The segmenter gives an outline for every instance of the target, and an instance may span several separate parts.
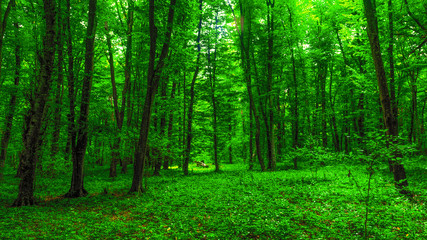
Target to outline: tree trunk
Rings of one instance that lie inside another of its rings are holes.
[[[239,33],[240,38],[241,54],[243,66],[244,70],[247,89],[249,100],[249,106],[252,111],[253,117],[255,121],[256,132],[255,133],[255,144],[256,148],[257,156],[261,169],[261,171],[265,171],[265,165],[261,150],[260,135],[261,128],[260,123],[259,116],[257,112],[253,96],[252,89],[251,64],[250,45],[251,47],[251,14],[250,9],[244,8],[239,0],[241,12],[241,16],[245,16],[247,20],[247,33],[245,30],[243,22],[245,18],[242,18],[241,27],[241,32],[239,31],[237,21],[233,10],[233,14],[235,21],[237,30]],[[257,75],[256,63],[253,55],[252,56],[256,74]],[[246,37],[247,43],[245,47],[244,37]],[[243,11],[248,11],[248,16],[246,16],[246,12]]]
[[[43,0],[44,7],[46,30],[43,45],[44,45],[40,71],[40,82],[37,88],[28,113],[27,124],[24,133],[24,147],[20,157],[20,163],[22,172],[18,196],[12,205],[13,206],[17,206],[34,205],[34,199],[33,194],[34,192],[34,183],[37,160],[40,148],[40,141],[43,131],[41,131],[43,117],[45,113],[45,108],[49,95],[49,91],[51,87],[53,67],[55,54],[55,43],[56,15],[55,17],[56,8],[54,0]]]
[[[127,122],[127,126],[130,127],[131,123],[131,114],[130,101],[130,97],[128,98],[130,88],[131,84],[132,59],[132,37],[134,18],[134,0],[128,0],[127,26],[127,39],[126,43],[125,64],[125,82],[124,87],[122,93],[122,104],[120,114],[120,124],[122,128],[124,121],[124,115],[127,102],[128,117]],[[128,157],[124,157],[122,162],[122,166],[121,173],[126,173],[127,171]]]
[[[269,134],[268,135],[269,139],[268,140],[268,147],[269,163],[268,165],[270,170],[275,171],[276,169],[276,162],[274,125],[274,113],[272,92],[273,88],[273,62],[274,40],[274,18],[273,9],[275,4],[275,0],[267,0],[268,14],[267,18],[268,28],[268,42],[267,65],[267,78],[268,102],[269,122],[267,130]]]
[[[395,80],[394,59],[393,55],[394,43],[394,31],[393,12],[393,7],[392,0],[388,0],[388,7],[389,29],[389,45],[388,49],[389,67],[390,81],[389,85],[390,91],[390,99],[392,106],[394,117],[398,122],[398,111],[396,98],[395,85]],[[398,128],[397,131],[398,133]]]
[[[147,145],[152,108],[155,98],[155,94],[157,90],[164,65],[164,62],[168,54],[173,25],[174,11],[176,3],[176,0],[171,0],[168,14],[167,29],[165,36],[165,40],[156,68],[155,66],[157,35],[157,29],[155,25],[155,7],[154,0],[149,0],[149,17],[150,39],[150,46],[149,63],[147,79],[147,93],[145,99],[141,122],[140,135],[135,152],[134,171],[133,179],[131,188],[129,192],[144,192],[144,189],[142,185],[143,174],[146,160]]]
[[[171,109],[169,113],[168,130],[168,139],[167,152],[168,154],[163,163],[163,169],[167,170],[168,169],[170,164],[171,164],[171,157],[170,159],[171,151],[171,147],[173,128],[173,110]],[[176,86],[176,82],[173,82],[170,99],[173,100],[175,97]]]
[[[111,37],[109,33],[108,23],[109,22],[105,21],[104,26],[106,33],[107,44],[108,50],[108,58],[110,69],[110,76],[112,87],[112,91],[113,91],[112,95],[113,101],[114,117],[116,125],[115,132],[113,139],[113,143],[111,151],[112,151],[112,158],[110,164],[110,170],[109,177],[116,177],[117,173],[116,166],[120,159],[120,155],[119,151],[121,139],[120,136],[121,125],[122,120],[119,112],[118,101],[117,90],[115,78],[115,72],[113,52],[111,44]]]
[[[200,0],[199,3],[200,19],[199,17],[198,30],[197,45],[198,51],[196,65],[196,67],[191,84],[190,95],[190,102],[188,112],[187,138],[185,157],[183,165],[183,169],[184,175],[188,175],[188,166],[190,161],[191,147],[191,143],[193,135],[192,130],[193,111],[194,99],[195,95],[194,88],[195,82],[197,78],[199,72],[200,66],[199,67],[200,59],[200,50],[201,48],[200,41],[202,22],[202,0]]]
[[[367,32],[369,39],[372,57],[375,67],[382,109],[384,120],[387,130],[387,134],[394,143],[397,144],[398,131],[398,124],[393,111],[387,86],[387,81],[384,66],[382,59],[380,45],[379,41],[378,24],[376,16],[376,12],[372,5],[371,0],[363,0],[365,13],[367,20]],[[408,184],[404,167],[399,161],[401,154],[397,149],[393,149],[393,157],[389,163],[392,167],[396,188],[403,194],[409,193],[404,188],[408,186]]]
[[[292,140],[292,146],[295,150],[298,148],[299,144],[299,114],[298,110],[299,106],[298,93],[298,84],[295,59],[293,44],[293,41],[289,41],[289,48],[291,53],[292,67],[293,86],[294,94],[294,100],[293,98],[294,103],[292,107]],[[293,33],[293,17],[291,9],[288,6],[290,27]],[[293,160],[294,165],[294,169],[297,169],[297,162],[298,160],[296,156],[295,156]]]
[[[67,116],[68,120],[68,138],[66,147],[65,152],[68,160],[71,150],[75,148],[76,129],[75,128],[75,103],[76,99],[75,95],[74,72],[74,62],[73,49],[70,18],[71,16],[71,5],[70,0],[67,0],[66,15],[66,26],[67,46],[68,68],[68,73],[67,78],[68,84],[68,88],[69,108],[70,112]]]
[[[59,150],[58,144],[60,136],[61,124],[62,101],[63,91],[63,59],[64,61],[63,54],[63,31],[62,13],[59,9],[58,14],[58,22],[57,45],[58,58],[57,63],[57,71],[58,76],[57,77],[55,97],[54,106],[54,123],[52,137],[51,152],[51,156],[55,156]]]
[[[5,161],[7,156],[7,151],[12,129],[14,114],[15,116],[16,98],[17,98],[16,91],[12,91],[9,106],[9,110],[6,116],[5,121],[5,125],[3,134],[1,139],[0,146],[0,182],[3,178],[3,171],[5,165]],[[15,38],[16,42],[15,51],[15,71],[14,84],[16,88],[18,87],[20,78],[21,64],[22,60],[21,59],[21,44],[18,37],[19,25],[16,21],[14,24],[15,30]]]
[[[86,196],[88,193],[84,187],[84,175],[83,171],[84,167],[84,161],[88,140],[88,132],[89,128],[88,124],[89,108],[91,93],[94,64],[94,45],[96,26],[95,17],[97,0],[89,0],[88,27],[87,26],[86,41],[85,64],[82,92],[82,97],[81,101],[80,114],[77,125],[78,127],[78,131],[76,135],[76,140],[72,139],[72,142],[76,141],[74,149],[72,147],[72,152],[73,170],[71,184],[69,191],[63,197],[74,198]]]
[[[249,128],[249,170],[252,170],[253,168],[253,116],[252,109],[253,108],[249,107],[249,123],[250,121]]]

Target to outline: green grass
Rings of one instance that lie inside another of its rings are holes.
[[[70,174],[64,174],[52,179],[37,177],[36,196],[39,202],[36,206],[16,208],[8,207],[17,196],[18,180],[14,178],[11,169],[7,169],[5,179],[0,185],[0,239],[116,239],[120,237],[124,239],[364,239],[365,199],[361,194],[366,194],[368,176],[364,166],[326,166],[318,169],[284,170],[273,172],[247,171],[243,164],[223,164],[221,173],[214,173],[213,168],[205,169],[190,165],[190,176],[184,177],[179,168],[161,172],[163,176],[148,178],[149,188],[147,192],[139,195],[128,195],[132,174],[122,175],[113,180],[108,177],[108,167],[88,168],[84,186],[91,193],[88,197],[76,199],[61,199],[57,197],[67,192],[70,182]],[[415,195],[413,200],[398,194],[390,182],[392,178],[385,167],[373,174],[368,226],[369,236],[373,239],[426,239],[427,210],[425,205],[426,197],[426,163],[414,163],[406,165],[410,184]],[[359,192],[354,180],[347,175],[349,168],[361,188]],[[104,188],[108,188],[108,194],[102,194]]]

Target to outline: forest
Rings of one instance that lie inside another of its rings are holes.
[[[285,239],[427,239],[427,234],[427,60],[427,3],[422,0],[50,0],[0,0],[0,239],[11,239]]]

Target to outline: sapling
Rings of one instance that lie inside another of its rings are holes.
[[[368,229],[367,231],[368,219],[370,202],[369,202],[371,186],[371,182],[372,176],[374,173],[373,168],[374,158],[371,159],[373,160],[371,160],[368,168],[367,169],[369,174],[368,181],[367,192],[365,197],[365,210],[364,229],[364,233],[365,239],[368,239]],[[352,178],[356,185],[359,191],[362,196],[364,195],[361,188],[358,183],[354,176],[351,172],[351,170],[349,170],[347,176]]]

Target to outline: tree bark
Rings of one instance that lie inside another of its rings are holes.
[[[27,124],[24,131],[24,147],[20,157],[21,173],[21,180],[19,186],[19,190],[18,197],[11,206],[20,206],[31,205],[35,204],[33,195],[34,191],[34,183],[37,160],[40,148],[40,141],[43,131],[41,131],[43,117],[45,113],[45,108],[49,95],[49,91],[51,87],[53,67],[55,54],[55,39],[56,17],[56,8],[54,0],[43,0],[45,25],[46,24],[44,41],[43,42],[43,53],[40,70],[40,81],[41,81],[36,90],[28,113]]]
[[[71,150],[75,148],[76,129],[75,128],[75,104],[76,98],[75,94],[74,73],[74,62],[73,49],[70,18],[71,16],[71,5],[70,0],[67,0],[66,5],[66,37],[68,64],[68,73],[67,77],[68,85],[69,110],[69,114],[67,115],[68,125],[68,138],[66,147],[65,151],[67,158],[69,157]]]
[[[267,131],[269,132],[268,147],[269,163],[269,167],[272,171],[276,171],[276,159],[275,144],[274,121],[274,113],[272,92],[273,88],[273,64],[274,42],[274,16],[273,9],[275,4],[275,0],[267,0],[268,14],[267,18],[268,26],[268,42],[267,65],[267,78],[268,102],[269,122]]]
[[[196,80],[199,72],[200,66],[199,67],[200,59],[200,51],[201,47],[200,45],[200,41],[202,22],[202,0],[199,1],[199,6],[200,16],[198,26],[197,49],[198,53],[197,55],[196,68],[192,79],[190,93],[190,100],[188,112],[187,135],[187,141],[186,146],[185,157],[183,165],[183,169],[184,175],[188,175],[188,167],[190,160],[191,148],[191,144],[193,135],[192,131],[193,109],[195,93],[194,90]]]
[[[52,137],[51,152],[51,156],[55,156],[59,150],[58,142],[59,142],[61,126],[62,99],[63,93],[63,59],[64,61],[63,54],[63,31],[62,12],[59,8],[58,13],[58,22],[57,45],[57,53],[58,57],[57,64],[57,75],[58,73],[55,92],[54,111],[54,123]]]
[[[131,84],[132,59],[132,43],[133,41],[132,36],[133,32],[134,14],[134,0],[128,0],[127,26],[127,39],[126,43],[125,64],[125,82],[124,87],[122,93],[122,104],[120,114],[120,124],[122,128],[124,121],[124,117],[126,106],[127,102],[127,109],[128,113],[127,126],[130,127],[131,123],[131,118],[130,97],[128,97]],[[127,171],[128,157],[125,157],[122,161],[122,166],[121,173],[126,173]]]
[[[294,96],[293,95],[294,99],[293,98],[294,103],[291,110],[293,115],[292,124],[292,148],[297,149],[299,145],[299,114],[298,109],[299,105],[298,92],[298,84],[295,58],[293,46],[293,41],[289,41],[289,48],[291,53],[292,67],[293,86]],[[293,26],[293,17],[292,12],[289,6],[288,5],[289,17],[290,27],[292,32],[294,33]],[[294,169],[297,169],[298,161],[297,157],[295,156],[293,160],[294,165]]]
[[[108,50],[108,58],[110,69],[110,77],[112,88],[113,94],[112,92],[113,104],[114,114],[114,118],[116,125],[115,133],[113,138],[113,142],[111,152],[112,150],[112,157],[110,163],[110,168],[109,177],[113,177],[113,178],[117,176],[117,171],[116,166],[120,159],[120,155],[119,151],[121,139],[120,136],[121,125],[122,121],[121,116],[119,112],[118,101],[117,90],[115,78],[115,72],[113,52],[111,44],[111,37],[109,32],[108,23],[109,22],[105,21],[104,26],[106,33],[107,44]]]
[[[379,40],[378,24],[376,16],[376,12],[372,4],[371,0],[363,0],[365,13],[367,20],[367,32],[370,44],[372,58],[374,62],[379,90],[384,121],[387,129],[387,135],[389,136],[390,140],[397,144],[398,130],[398,124],[393,111],[389,94],[383,60],[382,61],[381,50]],[[399,158],[401,158],[401,154],[397,149],[393,149],[394,156],[389,162],[392,168],[396,187],[403,195],[409,193],[404,188],[408,186],[408,183],[406,177],[406,173],[403,164],[399,163]]]
[[[217,101],[215,94],[216,86],[216,68],[217,44],[217,40],[215,37],[214,47],[213,52],[214,50],[213,58],[211,61],[211,54],[210,49],[211,51],[210,41],[208,41],[208,57],[207,55],[208,60],[209,74],[211,99],[212,103],[213,110],[212,113],[213,120],[212,124],[213,128],[213,140],[214,156],[215,172],[219,172],[220,171],[219,167],[218,156],[218,139],[217,132],[218,134],[217,125],[217,105],[216,101]],[[218,12],[216,12],[215,19],[215,32],[217,28],[218,16]],[[218,36],[217,32],[214,36]]]
[[[86,41],[85,64],[82,92],[82,97],[81,101],[80,114],[77,125],[78,127],[78,131],[76,135],[76,141],[75,146],[72,150],[73,171],[72,175],[71,186],[68,192],[63,196],[70,198],[85,197],[88,193],[84,187],[84,175],[83,171],[84,167],[84,161],[88,140],[88,132],[89,128],[88,124],[89,108],[91,93],[94,64],[94,44],[96,28],[96,24],[95,20],[97,0],[89,0],[88,27],[87,26]]]
[[[171,163],[171,156],[170,158],[171,152],[171,147],[173,128],[173,124],[174,116],[172,108],[169,112],[168,127],[168,141],[167,150],[168,154],[163,163],[163,169],[167,170],[168,168],[169,170],[169,166]],[[172,87],[170,98],[172,100],[175,98],[176,84],[177,86],[176,82],[173,82]]]
[[[164,62],[168,54],[171,38],[176,0],[171,0],[168,14],[167,29],[165,36],[165,40],[156,68],[155,66],[157,35],[157,28],[155,25],[155,7],[154,0],[149,0],[149,17],[150,39],[150,45],[149,62],[147,80],[147,93],[145,99],[141,122],[140,135],[135,152],[134,172],[131,189],[129,191],[130,193],[135,192],[144,192],[144,189],[142,185],[143,174],[146,160],[147,144],[153,103],[155,99],[155,94],[157,90],[164,65]]]

